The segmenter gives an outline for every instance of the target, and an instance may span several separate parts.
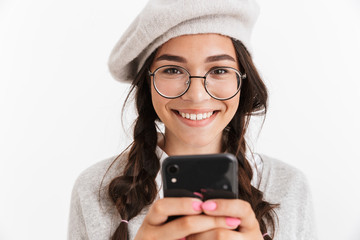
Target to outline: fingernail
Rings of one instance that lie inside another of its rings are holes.
[[[237,226],[240,225],[241,221],[241,220],[237,218],[227,217],[226,220],[226,224],[231,227]]]
[[[201,211],[202,209],[201,208],[202,202],[200,201],[193,201],[192,206],[195,211]]]
[[[202,209],[207,211],[211,211],[215,210],[217,206],[215,202],[211,201],[208,201],[202,204]]]

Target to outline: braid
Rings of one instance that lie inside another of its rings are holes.
[[[109,185],[109,194],[117,209],[122,219],[129,220],[138,215],[143,208],[151,204],[155,199],[157,192],[157,187],[155,181],[156,176],[160,168],[159,160],[155,152],[157,144],[157,134],[155,122],[157,116],[152,105],[151,96],[149,92],[150,87],[147,80],[143,81],[146,70],[144,66],[140,71],[128,96],[137,86],[136,96],[135,96],[138,115],[134,128],[134,140],[131,146],[128,156],[128,160],[123,172],[124,175],[114,178]],[[124,240],[128,239],[128,231],[126,223],[121,223],[113,235],[111,240]],[[153,55],[146,61],[151,63]]]
[[[273,239],[275,231],[275,220],[276,214],[274,210],[278,205],[276,204],[271,204],[263,199],[263,193],[259,190],[251,185],[251,180],[253,176],[253,172],[248,160],[246,158],[246,145],[245,134],[249,124],[251,116],[255,113],[265,115],[267,110],[267,102],[268,96],[266,88],[259,75],[247,51],[240,41],[232,40],[236,50],[238,59],[241,64],[241,70],[247,74],[247,78],[244,82],[241,89],[240,101],[238,109],[235,115],[227,127],[227,131],[226,144],[228,147],[227,151],[233,153],[237,158],[239,162],[239,177],[239,198],[240,198],[250,203],[253,210],[259,223],[261,232],[266,234],[267,230],[267,224],[271,229]],[[271,239],[270,236],[265,236],[265,239]]]
[[[234,130],[232,126],[230,126],[227,141],[225,144],[227,146],[227,151],[233,154],[237,157],[239,165],[238,172],[238,179],[239,181],[238,186],[239,194],[239,198],[246,201],[250,203],[253,210],[259,223],[261,232],[266,234],[267,230],[265,219],[270,226],[273,234],[275,230],[275,225],[272,214],[276,214],[273,210],[277,205],[271,204],[263,200],[263,193],[259,190],[251,185],[251,180],[253,176],[253,172],[251,167],[245,155],[245,151],[246,147],[245,143],[244,138],[238,138],[233,134],[229,134],[231,132]],[[265,237],[271,239],[268,235]],[[241,133],[238,137],[242,135]]]

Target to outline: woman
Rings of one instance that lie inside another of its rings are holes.
[[[74,187],[72,198],[68,239],[252,239],[315,239],[309,191],[303,175],[297,170],[282,162],[263,156],[249,153],[246,149],[245,134],[252,114],[266,113],[267,91],[251,59],[249,39],[252,27],[258,14],[257,4],[249,0],[227,0],[167,1],[151,0],[115,46],[109,61],[110,71],[117,80],[132,82],[138,114],[134,129],[134,142],[120,156],[103,161],[91,167],[81,174]],[[196,198],[163,198],[159,173],[161,163],[166,156],[176,155],[221,153],[228,152],[234,154],[239,162],[239,199],[232,200],[216,199],[203,202]],[[165,129],[163,135],[157,132],[159,122],[164,123]],[[166,223],[167,218],[174,215],[185,216]]]

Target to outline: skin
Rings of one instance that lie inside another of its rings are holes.
[[[135,239],[194,239],[199,240],[204,239],[208,240],[223,239],[247,239],[252,240],[263,239],[256,217],[249,203],[238,199],[227,200],[223,199],[215,199],[204,202],[194,198],[164,198],[154,202],[137,233]],[[205,91],[202,79],[193,78],[189,90],[181,97],[174,99],[167,99],[159,95],[155,90],[153,85],[151,86],[152,102],[156,112],[165,126],[165,140],[159,143],[160,147],[169,155],[199,154],[220,153],[222,132],[233,117],[239,104],[240,93],[231,99],[224,101],[215,100]],[[198,34],[194,35],[186,35],[171,39],[160,47],[151,66],[151,72],[162,65],[176,65],[186,68],[191,75],[202,76],[213,67],[220,66],[227,66],[239,69],[239,64],[237,60],[234,47],[230,38],[216,34]],[[185,120],[178,114],[179,111],[193,113],[215,111],[211,119],[201,120],[196,123]],[[174,215],[185,215],[185,216],[166,223],[167,217]],[[168,56],[177,56],[176,58]]]
[[[221,149],[221,138],[223,130],[233,117],[237,109],[240,93],[228,101],[220,101],[212,98],[206,91],[201,78],[193,78],[189,90],[181,97],[174,99],[167,99],[161,96],[157,93],[152,85],[151,92],[153,105],[158,116],[165,125],[165,133],[166,145],[159,145],[169,155],[212,153],[218,153]],[[183,67],[189,71],[191,75],[204,76],[208,70],[216,66],[227,66],[239,69],[239,65],[237,61],[234,47],[230,39],[216,34],[199,34],[182,36],[172,39],[160,47],[156,54],[155,59],[150,70],[152,71],[161,66],[174,64]],[[182,111],[191,113],[206,112],[213,110],[218,111],[213,121],[208,125],[201,127],[194,127],[184,124],[174,111],[175,110]],[[171,59],[163,57],[167,55],[183,57],[183,60]],[[208,57],[217,56],[226,55],[223,60],[211,59],[209,61]]]

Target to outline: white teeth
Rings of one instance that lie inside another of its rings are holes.
[[[213,112],[202,113],[196,114],[179,112],[182,117],[187,119],[194,120],[194,121],[197,120],[201,120],[209,118],[213,113]]]

